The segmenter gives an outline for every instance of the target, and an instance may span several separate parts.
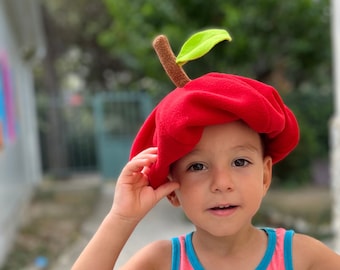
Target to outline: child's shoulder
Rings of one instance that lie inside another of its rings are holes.
[[[170,240],[160,240],[151,243],[147,245],[136,253],[121,269],[155,269],[159,270],[164,269],[171,269],[171,264],[172,244]]]
[[[315,238],[302,234],[296,233],[293,239],[293,248],[292,246],[293,253],[294,269],[323,269],[336,270],[340,269],[340,255],[336,253],[323,243]]]

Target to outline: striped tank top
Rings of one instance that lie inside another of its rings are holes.
[[[293,270],[292,253],[292,239],[295,231],[279,228],[275,229],[271,228],[260,228],[265,231],[268,237],[268,244],[264,255],[261,261],[255,270]],[[193,248],[192,239],[193,231],[192,233],[178,237],[172,239],[172,270],[204,270],[204,268],[201,264]]]

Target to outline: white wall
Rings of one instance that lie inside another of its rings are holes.
[[[0,216],[0,268],[3,263],[6,255],[12,245],[15,234],[19,224],[20,215],[28,201],[36,184],[42,179],[37,134],[37,128],[34,98],[34,87],[31,66],[22,59],[17,39],[12,30],[7,12],[3,1],[0,1],[0,52],[6,52],[11,70],[16,111],[17,134],[16,139],[12,142],[6,142],[4,148],[0,150],[0,203],[1,207]]]

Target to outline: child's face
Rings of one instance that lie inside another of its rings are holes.
[[[191,152],[173,164],[169,178],[173,181],[178,181],[180,186],[175,195],[169,197],[174,205],[181,205],[188,218],[195,224],[198,230],[202,229],[217,236],[231,235],[242,229],[248,228],[251,224],[251,219],[259,209],[262,199],[270,186],[272,163],[270,157],[264,157],[260,136],[241,121],[226,124],[213,126],[205,127],[201,140]]]

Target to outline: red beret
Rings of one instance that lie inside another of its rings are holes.
[[[149,177],[150,185],[155,188],[166,182],[169,171],[169,167],[172,163],[190,152],[200,140],[204,127],[211,125],[226,123],[242,119],[250,128],[261,134],[265,134],[265,148],[266,154],[271,156],[274,164],[287,156],[297,145],[299,138],[299,128],[295,117],[291,110],[284,104],[279,94],[273,87],[252,79],[234,75],[218,73],[210,73],[188,82],[184,87],[177,88],[168,94],[153,110],[140,129],[131,148],[130,159],[146,148],[153,146],[158,146],[158,160],[152,165]]]

